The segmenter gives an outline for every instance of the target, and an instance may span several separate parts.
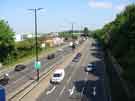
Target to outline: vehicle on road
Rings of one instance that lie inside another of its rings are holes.
[[[79,62],[80,59],[82,54],[80,52],[78,53],[77,54],[73,59],[72,62]]]
[[[59,83],[64,79],[65,73],[64,69],[56,69],[53,74],[52,78],[51,79],[51,83]]]
[[[18,65],[16,65],[14,71],[21,71],[25,69],[26,67],[26,65],[20,64]]]
[[[69,45],[71,48],[73,44],[73,42],[70,42]]]
[[[94,70],[95,64],[90,63],[85,67],[85,71],[88,72],[92,72]]]
[[[83,55],[80,53],[81,52],[77,53],[76,57],[81,57]]]
[[[47,57],[47,59],[51,59],[55,58],[55,54],[53,52],[51,55],[50,53]]]
[[[0,85],[4,85],[8,84],[8,83],[10,79],[8,73],[7,73],[5,74],[4,74],[0,80]]]
[[[73,62],[79,62],[80,58],[81,57],[74,57],[72,61]]]

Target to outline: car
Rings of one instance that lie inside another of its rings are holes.
[[[79,62],[80,58],[81,57],[74,57],[72,61],[73,62]]]
[[[78,53],[77,54],[73,59],[72,62],[79,62],[80,58],[82,54],[80,52]]]
[[[71,48],[73,44],[73,42],[70,42],[69,45]]]
[[[10,79],[8,74],[7,73],[3,75],[0,79],[0,85],[4,85],[3,86],[7,84],[8,84],[8,83]]]
[[[80,52],[78,53],[77,53],[76,57],[81,57],[82,54]]]
[[[90,63],[85,67],[85,71],[88,72],[92,72],[95,68],[95,64]]]
[[[53,74],[52,78],[51,79],[51,83],[59,83],[64,79],[65,73],[64,69],[56,69]]]
[[[50,53],[47,57],[47,59],[51,59],[55,58],[55,54],[53,52],[51,55]]]
[[[26,65],[22,64],[18,64],[20,65],[16,65],[14,71],[21,71],[25,69],[26,67]]]

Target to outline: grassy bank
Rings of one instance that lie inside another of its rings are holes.
[[[13,61],[8,64],[4,65],[4,68],[11,68],[15,66],[16,64],[23,63],[25,64],[35,59],[35,52],[34,51],[32,52],[26,56],[19,59]],[[54,52],[55,52],[57,48],[52,48],[48,47],[46,48],[41,51],[39,51],[39,57],[41,57],[49,53]]]

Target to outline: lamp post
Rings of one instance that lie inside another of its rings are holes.
[[[41,64],[39,63],[38,50],[38,44],[37,31],[37,11],[44,9],[42,8],[35,8],[33,9],[28,9],[29,11],[33,11],[34,12],[35,24],[35,35],[36,49],[36,58],[35,67],[37,70],[37,81],[39,81],[39,68],[38,64]],[[36,66],[37,66],[37,67],[36,68]]]
[[[74,23],[72,23],[72,40],[73,38],[73,34],[74,30],[73,32],[74,28]]]

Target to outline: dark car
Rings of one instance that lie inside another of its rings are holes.
[[[55,58],[55,54],[53,53],[54,54],[49,54],[47,57],[47,59],[51,59]]]
[[[16,71],[20,71],[25,69],[26,67],[26,65],[20,64],[18,66],[17,64],[14,70]]]
[[[8,75],[5,74],[4,76],[0,78],[0,85],[4,85],[3,86],[7,84],[8,84],[9,80],[10,80]]]
[[[73,58],[72,62],[79,62],[80,58],[81,57],[77,57],[77,56]]]
[[[82,54],[80,52],[78,53],[77,53],[76,57],[81,57]]]

